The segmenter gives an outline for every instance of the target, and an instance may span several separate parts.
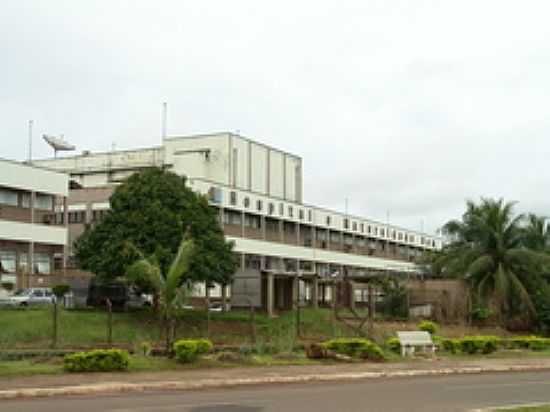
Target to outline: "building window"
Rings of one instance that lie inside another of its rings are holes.
[[[284,205],[285,204],[281,203],[279,205],[279,214],[280,216],[284,216]]]
[[[380,235],[381,237],[385,237],[385,229],[380,229]]]
[[[332,217],[328,216],[326,218],[326,225],[329,226],[331,225],[331,218]]]
[[[86,212],[84,211],[77,211],[75,212],[70,212],[68,213],[69,223],[76,224],[85,222],[85,216]]]
[[[259,255],[246,254],[245,257],[245,268],[247,269],[260,270],[261,268],[261,259]]]
[[[312,217],[312,210],[308,210],[308,221],[311,222],[312,222],[313,218]]]
[[[250,199],[247,197],[245,197],[243,203],[245,208],[249,208],[250,204]]]
[[[36,209],[49,210],[53,210],[53,196],[49,195],[37,194],[35,198],[35,207]]]
[[[301,208],[299,211],[299,220],[304,220],[304,212]]]
[[[230,194],[230,203],[232,206],[236,206],[237,204],[237,193],[235,191],[231,191]]]
[[[360,232],[363,233],[364,233],[365,226],[364,223],[361,223],[360,226]]]
[[[34,256],[34,265],[35,273],[40,274],[50,274],[51,272],[51,264],[50,255],[45,253],[35,253]]]
[[[257,229],[261,228],[261,221],[260,216],[247,214],[245,216],[245,227],[254,228],[252,229]]]
[[[257,200],[257,209],[258,211],[262,211],[263,205],[262,206],[262,202],[261,200]]]
[[[0,273],[16,273],[16,251],[0,251]]]
[[[18,206],[18,192],[7,189],[0,189],[0,204],[2,204],[12,206]]]
[[[358,223],[354,222],[352,224],[352,229],[353,231],[357,231],[357,224]]]
[[[275,212],[275,207],[273,203],[269,203],[268,206],[268,213],[269,215],[273,215]]]
[[[222,204],[222,191],[220,188],[216,187],[211,187],[208,193],[210,202],[218,204]]]
[[[293,216],[293,208],[292,206],[288,206],[288,215],[291,219]]]
[[[342,235],[338,232],[331,232],[330,235],[330,242],[335,243],[340,243],[342,239],[341,236]]]
[[[349,221],[346,217],[343,222],[343,225],[344,229],[349,229]]]

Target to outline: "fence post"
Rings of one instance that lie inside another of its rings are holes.
[[[108,311],[107,322],[107,342],[109,346],[112,346],[112,302],[107,297],[106,302],[106,306]]]
[[[52,344],[52,348],[56,348],[57,344],[58,336],[58,310],[57,299],[55,299],[53,303],[53,329]]]

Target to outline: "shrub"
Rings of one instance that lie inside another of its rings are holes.
[[[70,372],[93,372],[116,371],[128,370],[129,360],[129,356],[126,351],[114,349],[108,350],[95,350],[87,352],[81,352],[64,356],[64,369]]]
[[[208,340],[204,339],[199,339],[195,340],[180,340],[175,342],[173,346],[176,358],[179,362],[184,363],[188,363],[192,362],[200,355],[205,354],[211,351],[213,347],[212,343]]]
[[[326,349],[334,352],[352,357],[358,357],[371,360],[380,361],[386,359],[380,347],[368,339],[356,338],[340,338],[327,341],[323,345]]]
[[[391,351],[399,354],[401,351],[401,345],[399,339],[395,337],[390,337],[392,338],[387,339],[385,343],[386,348]]]
[[[211,341],[207,339],[198,339],[197,341],[196,339],[197,350],[197,354],[200,355],[206,354],[212,351],[213,349],[213,345]]]
[[[441,347],[442,347],[444,351],[454,354],[460,351],[460,341],[457,339],[442,339],[441,342]]]
[[[428,332],[433,335],[434,334],[435,334],[438,329],[438,325],[434,322],[430,321],[423,321],[418,325],[418,329],[422,331]]]
[[[471,336],[469,337],[465,337],[459,340],[460,350],[465,353],[470,354],[481,353],[485,354],[489,354],[496,351],[501,341],[499,337],[493,336]]]
[[[506,341],[506,347],[513,349],[528,349],[536,351],[550,349],[550,339],[534,336],[521,336],[511,338]]]

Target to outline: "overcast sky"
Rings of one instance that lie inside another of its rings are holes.
[[[550,1],[461,0],[301,1],[170,1],[2,0],[0,7],[0,157],[22,160],[27,156],[27,120],[34,119],[34,157],[52,156],[50,150],[39,138],[43,133],[62,134],[80,150],[102,151],[159,145],[162,101],[169,103],[168,135],[233,131],[304,157],[305,202],[342,209],[348,197],[350,212],[384,220],[389,209],[391,222],[419,230],[422,221],[429,232],[462,212],[465,199],[491,195],[521,202],[518,209],[550,214],[550,174],[548,170],[550,143]]]

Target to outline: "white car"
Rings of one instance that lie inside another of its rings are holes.
[[[0,299],[0,306],[23,307],[54,304],[55,296],[50,288],[30,288],[28,289],[22,289],[17,291],[12,295],[8,297]]]

